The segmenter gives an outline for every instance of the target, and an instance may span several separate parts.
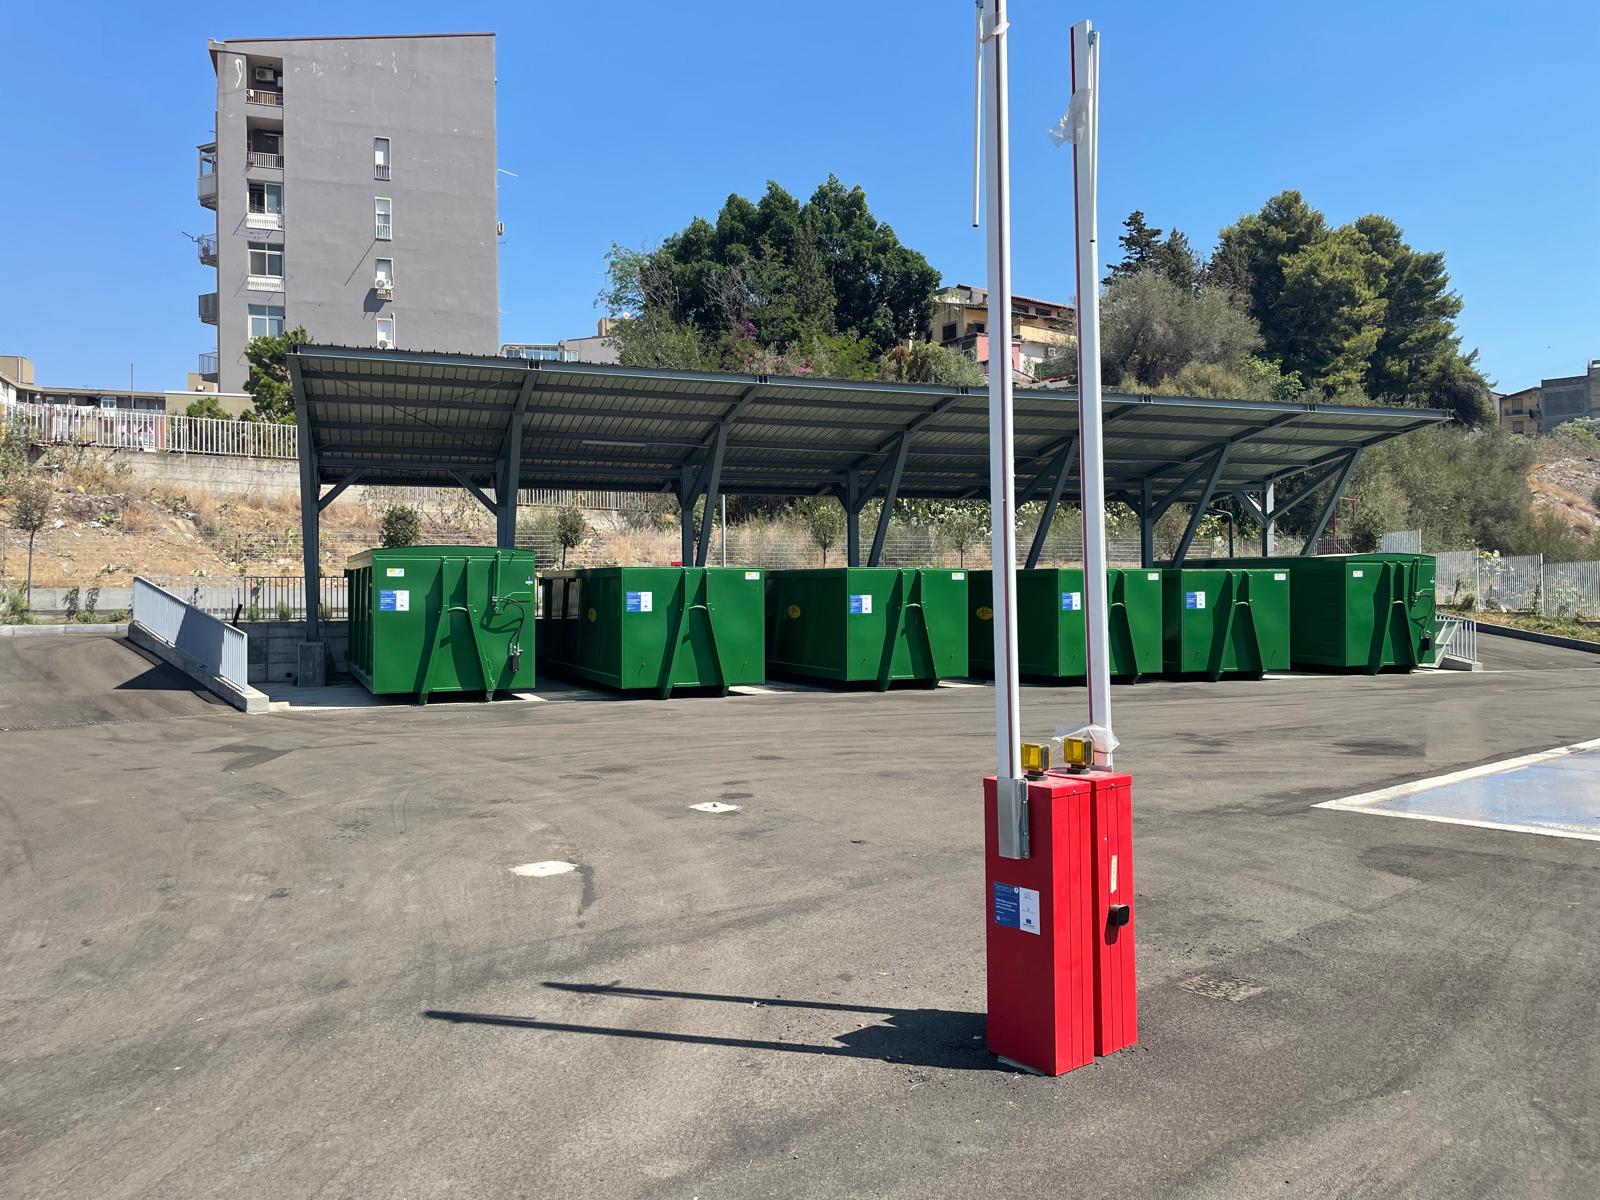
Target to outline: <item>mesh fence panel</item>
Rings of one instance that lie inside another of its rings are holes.
[[[1505,557],[1481,557],[1479,563],[1479,609],[1485,611],[1531,611],[1541,606],[1541,583],[1542,555]]]
[[[1436,565],[1436,602],[1443,604],[1457,604],[1467,597],[1479,597],[1478,565],[1479,557],[1476,549],[1437,551],[1433,555]]]
[[[1414,554],[1422,552],[1422,530],[1386,532],[1382,537],[1379,550],[1386,553],[1409,553]]]
[[[1600,562],[1582,562],[1545,564],[1541,597],[1541,611],[1543,615],[1565,618],[1584,619],[1600,619]]]

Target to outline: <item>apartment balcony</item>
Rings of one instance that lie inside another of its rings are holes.
[[[250,88],[245,91],[247,104],[257,105],[280,112],[283,105],[283,96],[281,90],[265,88]]]
[[[200,263],[204,266],[215,267],[218,263],[218,245],[216,235],[200,235],[195,239]]]
[[[284,156],[280,153],[252,150],[246,152],[245,166],[247,171],[254,169],[280,170],[284,169]]]
[[[219,298],[217,292],[199,294],[197,305],[199,318],[203,322],[214,326],[219,324]]]
[[[249,212],[246,216],[245,227],[252,230],[281,231],[284,227],[283,214],[279,212]]]
[[[280,275],[252,275],[247,276],[246,289],[250,291],[283,293],[284,289],[284,277]]]
[[[198,146],[198,164],[197,199],[202,206],[213,209],[217,208],[216,147],[215,142]]]
[[[216,351],[202,352],[197,356],[197,373],[205,380],[214,383],[218,381],[219,373],[219,356]]]
[[[374,179],[378,181],[389,181],[391,178],[391,166],[387,163],[374,163]]]

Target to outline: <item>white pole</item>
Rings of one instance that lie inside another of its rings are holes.
[[[1086,19],[1071,28],[1071,75],[1074,98],[1083,92],[1086,111],[1085,133],[1073,143],[1077,306],[1081,505],[1083,528],[1089,724],[1112,730],[1108,614],[1107,551],[1105,532],[1105,492],[1102,433],[1102,400],[1098,290],[1097,213],[1099,37]],[[1096,738],[1095,766],[1109,767],[1113,764],[1109,741],[1104,749]]]
[[[984,24],[984,0],[976,0],[977,23],[976,54],[974,77],[974,119],[972,209],[972,228],[978,228],[981,223],[982,165],[982,105],[984,46],[983,40]]]
[[[987,94],[985,137],[985,178],[987,203],[990,485],[998,791],[1001,807],[1000,852],[1009,857],[1023,857],[1022,830],[1012,823],[1020,819],[1022,795],[1017,630],[1014,590],[1016,557],[1014,487],[1013,372],[1011,357],[1011,298],[1009,162],[1005,0],[985,0],[983,35],[984,87]]]

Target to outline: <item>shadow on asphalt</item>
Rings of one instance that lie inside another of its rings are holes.
[[[903,1009],[790,999],[624,987],[617,984],[578,984],[546,982],[544,986],[555,990],[628,999],[705,1001],[759,1008],[786,1008],[875,1015],[883,1019],[876,1024],[842,1034],[829,1044],[756,1039],[543,1020],[530,1017],[425,1009],[423,1017],[444,1022],[756,1050],[871,1059],[922,1067],[963,1070],[1009,1070],[985,1050],[985,1014],[932,1009]]]

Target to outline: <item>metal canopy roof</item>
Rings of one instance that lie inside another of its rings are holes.
[[[507,438],[522,425],[515,475],[521,487],[689,492],[688,476],[720,456],[720,491],[735,494],[857,493],[894,471],[900,497],[982,497],[988,489],[987,388],[756,376],[312,345],[289,354],[296,406],[316,483],[491,485],[509,465]],[[1437,410],[1104,394],[1107,494],[1137,504],[1142,488],[1169,504],[1265,486],[1348,459],[1352,451],[1449,418]],[[1076,395],[1072,391],[1035,387],[1014,393],[1019,504],[1076,477]]]

